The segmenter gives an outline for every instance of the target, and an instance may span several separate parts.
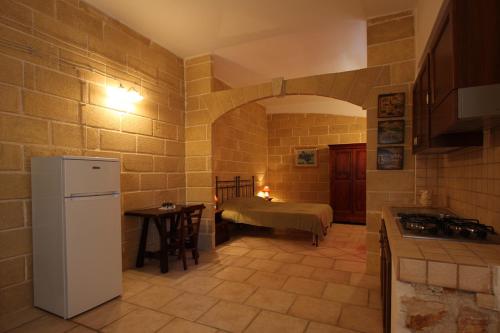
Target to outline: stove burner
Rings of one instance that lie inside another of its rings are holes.
[[[406,233],[408,232],[413,234],[422,235],[426,235],[433,238],[442,238],[467,239],[481,241],[487,241],[489,236],[496,235],[496,233],[493,227],[482,224],[477,220],[473,219],[464,219],[451,215],[441,214],[437,215],[429,214],[413,214],[399,213],[398,216],[401,224]]]

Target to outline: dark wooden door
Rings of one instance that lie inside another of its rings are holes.
[[[430,97],[429,68],[428,58],[423,64],[414,85],[413,92],[413,152],[416,153],[421,151],[429,147],[430,123],[429,119],[430,115],[429,103]]]
[[[366,215],[366,144],[348,144],[344,145],[330,145],[330,203],[333,209],[335,222],[342,222],[365,223]]]

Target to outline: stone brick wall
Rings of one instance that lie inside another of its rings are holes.
[[[251,103],[234,110],[226,113],[217,119],[212,126],[213,146],[213,166],[214,176],[217,176],[224,180],[228,180],[240,175],[244,179],[248,179],[255,175],[256,187],[256,192],[265,184],[268,162],[268,133],[266,109],[257,103]]]
[[[469,148],[447,154],[427,156],[417,155],[417,190],[426,189],[432,191],[434,204],[448,208],[465,217],[478,219],[483,223],[492,225],[496,230],[500,230],[500,128],[485,132],[484,146],[480,148]]]
[[[211,248],[215,245],[214,230],[214,215],[213,206],[214,188],[212,170],[212,121],[206,105],[202,102],[203,97],[210,94],[214,90],[213,61],[211,54],[185,60],[186,112],[186,120],[185,125],[186,139],[186,202],[195,203],[203,202],[206,207],[203,213],[203,219],[200,229],[199,244],[200,248]]]
[[[381,217],[381,208],[385,205],[398,205],[413,204],[415,197],[415,168],[414,158],[411,153],[411,113],[412,101],[411,90],[415,75],[415,64],[413,12],[407,11],[383,17],[375,18],[368,21],[367,31],[368,43],[368,67],[386,65],[390,66],[389,84],[373,88],[366,103],[367,115],[367,240],[368,247],[367,268],[368,273],[376,273],[379,269],[379,232]],[[395,92],[406,92],[405,130],[406,136],[404,146],[404,169],[395,171],[377,170],[376,156],[377,150],[377,103],[379,94],[385,94]]]
[[[166,50],[81,1],[7,1],[2,2],[0,13],[0,259],[0,316],[32,304],[30,158],[34,156],[69,155],[103,156],[120,158],[122,165],[122,210],[157,205],[163,200],[185,202],[184,145],[184,73],[182,60]],[[134,112],[127,113],[109,108],[105,87],[109,84],[116,87],[119,83],[136,89],[145,97]],[[135,219],[124,219],[122,224],[123,258],[124,267],[130,267],[134,260],[138,243],[139,225]]]
[[[318,114],[269,114],[268,118],[269,140],[269,165],[268,184],[271,190],[271,196],[277,200],[301,202],[314,202],[329,203],[329,144],[341,144],[366,142],[366,118]],[[295,148],[304,148],[311,147],[318,148],[318,167],[313,168],[295,167]]]

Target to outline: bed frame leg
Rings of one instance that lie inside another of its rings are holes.
[[[314,244],[317,248],[319,245],[319,238],[317,234],[313,234],[313,246]]]

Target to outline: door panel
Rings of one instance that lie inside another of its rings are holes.
[[[335,181],[335,193],[334,197],[335,209],[334,213],[350,214],[352,211],[352,182],[349,180],[345,181]]]
[[[65,199],[65,213],[66,245],[68,318],[78,314],[120,295],[122,278],[120,195],[106,195],[102,196],[71,198]]]
[[[350,180],[352,172],[352,150],[340,150],[335,153],[335,167],[334,174],[336,180]]]
[[[64,163],[65,185],[65,198],[74,195],[120,192],[120,163],[117,161],[99,161],[77,160],[66,160]]]

